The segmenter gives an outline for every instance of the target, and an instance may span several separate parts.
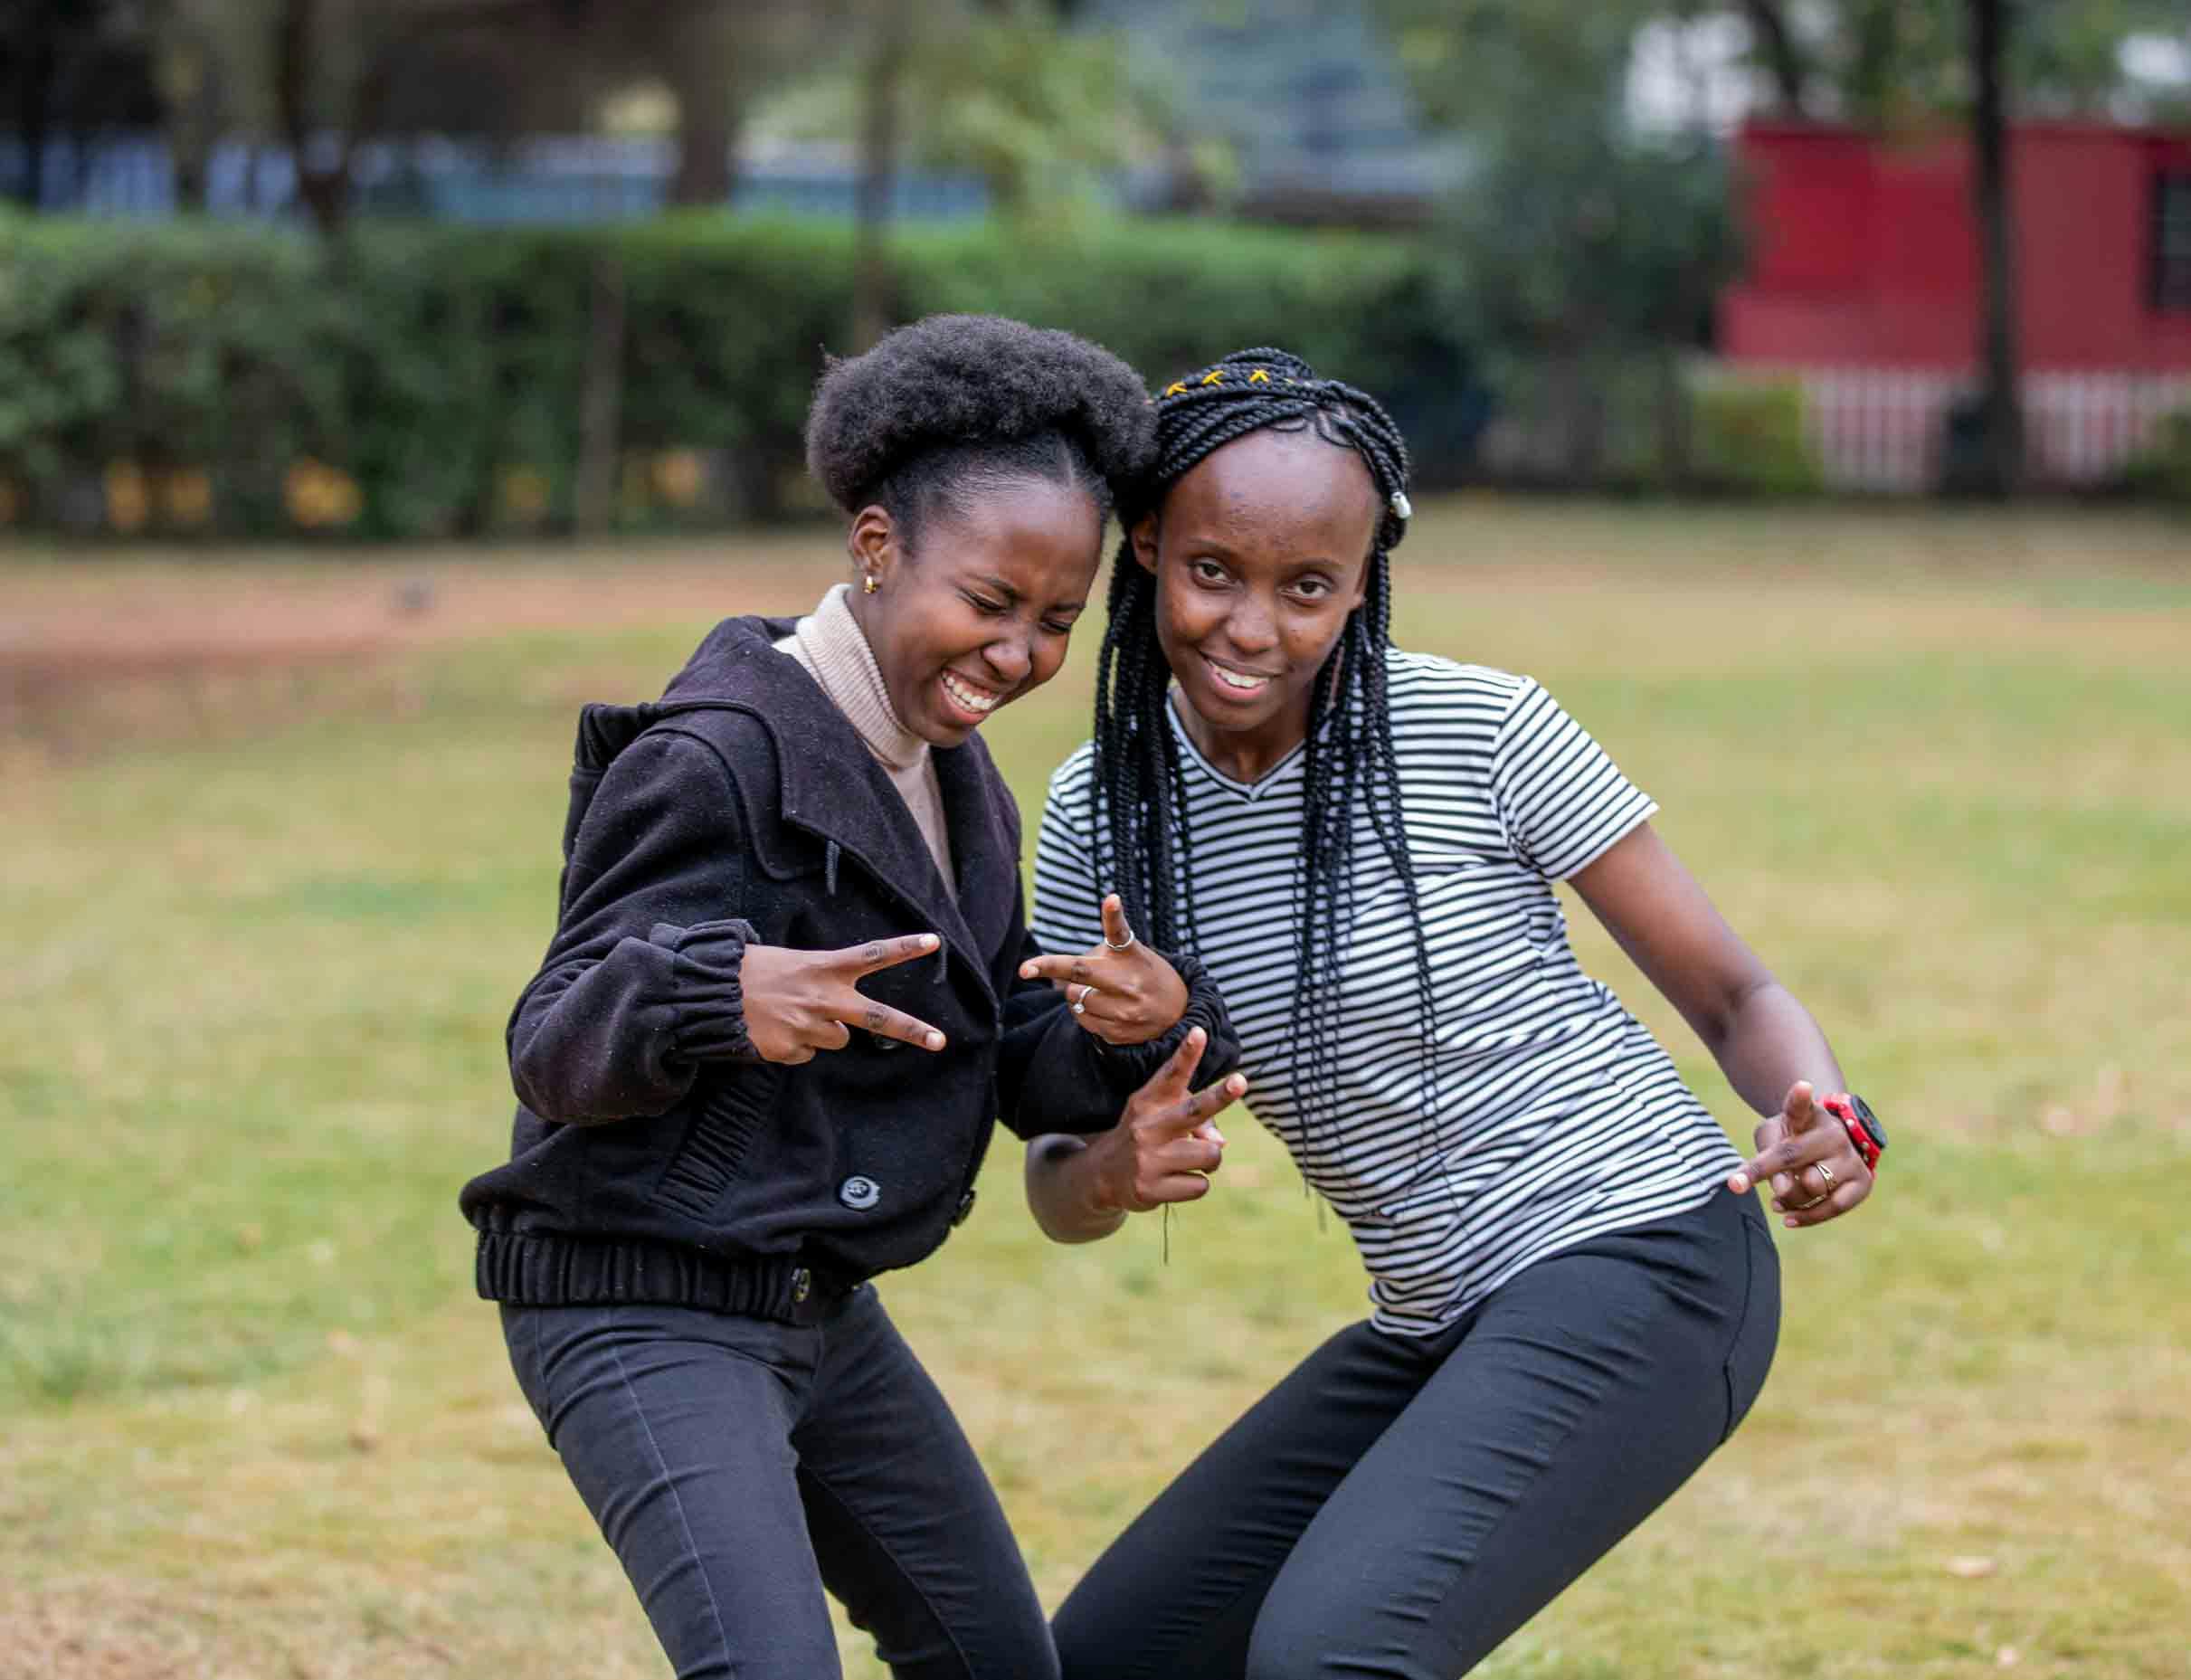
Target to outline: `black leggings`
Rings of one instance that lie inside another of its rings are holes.
[[[1334,1335],[1206,1450],[1103,1555],[1053,1621],[1064,1680],[1451,1680],[1465,1673],[1667,1498],[1734,1429],[1761,1389],[1777,1339],[1780,1301],[1777,1252],[1754,1201],[1724,1193],[1664,1222],[1595,1239],[1532,1266],[1437,1337],[1413,1341],[1357,1324]]]

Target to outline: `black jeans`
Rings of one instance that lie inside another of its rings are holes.
[[[1358,1324],[1335,1334],[1207,1449],[1107,1551],[1062,1607],[1054,1623],[1064,1680],[1454,1680],[1476,1664],[1673,1493],[1733,1430],[1761,1389],[1777,1339],[1780,1297],[1777,1251],[1753,1200],[1722,1193],[1671,1220],[1593,1240],[1532,1266],[1438,1336],[1411,1341]]]
[[[823,1590],[837,1597],[903,1680],[1055,1680],[1056,1658],[1037,1597],[996,1497],[943,1397],[866,1286],[831,1320],[806,1328],[686,1308],[638,1305],[503,1308],[503,1325],[517,1377],[582,1496],[624,1567],[680,1680],[826,1680],[841,1673]]]

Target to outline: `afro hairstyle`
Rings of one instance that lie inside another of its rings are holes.
[[[941,504],[961,510],[982,492],[1027,479],[1077,485],[1090,493],[1105,520],[1118,497],[1152,464],[1156,412],[1135,370],[1101,346],[1069,333],[987,315],[942,315],[895,330],[862,356],[830,361],[816,388],[806,432],[808,467],[847,515],[880,504],[900,526],[910,550],[927,515]]]

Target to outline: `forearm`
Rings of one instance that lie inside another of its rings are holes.
[[[750,929],[745,923],[725,922],[684,928],[658,924],[650,938],[622,937],[601,958],[574,960],[546,969],[529,987],[512,1015],[507,1039],[513,1084],[521,1101],[541,1117],[563,1124],[593,1124],[662,1114],[687,1095],[700,1063],[754,1058],[744,1021],[739,968]]]
[[[1706,1037],[1709,1047],[1734,1090],[1759,1114],[1778,1114],[1791,1086],[1799,1080],[1809,1081],[1820,1096],[1845,1089],[1845,1079],[1825,1035],[1811,1014],[1785,986],[1769,979],[1744,993],[1731,1010],[1720,1032]]]
[[[1064,999],[1047,982],[1021,982],[1007,1000],[1005,1040],[998,1069],[1002,1115],[1021,1135],[1058,1133],[1093,1134],[1114,1125],[1126,1102],[1199,1027],[1207,1041],[1191,1081],[1198,1089],[1236,1069],[1242,1053],[1215,982],[1190,957],[1177,960],[1187,986],[1188,1005],[1168,1030],[1139,1045],[1109,1045],[1077,1025]]]
[[[1049,1134],[1029,1141],[1026,1152],[1024,1179],[1026,1199],[1039,1228],[1055,1242],[1083,1243],[1108,1237],[1124,1224],[1127,1216],[1123,1209],[1104,1204],[1088,1140],[1066,1134]]]

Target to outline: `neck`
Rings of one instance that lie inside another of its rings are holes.
[[[1245,730],[1218,730],[1181,694],[1175,694],[1171,701],[1190,741],[1209,764],[1230,780],[1249,785],[1258,781],[1300,746],[1308,733],[1309,697],[1304,693],[1298,704],[1264,724]]]

